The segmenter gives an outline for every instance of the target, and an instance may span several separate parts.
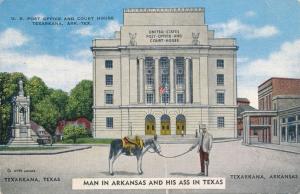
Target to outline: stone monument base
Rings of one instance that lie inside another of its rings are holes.
[[[36,146],[39,144],[30,137],[17,137],[15,138],[14,138],[10,141],[9,146]]]

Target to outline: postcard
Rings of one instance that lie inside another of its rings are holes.
[[[300,193],[300,13],[300,0],[253,0],[249,1],[225,0],[171,0],[167,1],[149,0],[85,0],[43,0],[0,0],[0,194],[141,193]]]

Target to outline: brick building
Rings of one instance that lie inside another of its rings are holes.
[[[250,101],[246,98],[237,98],[237,106],[238,104],[237,113],[237,137],[239,137],[239,138],[243,136],[243,118],[241,113],[245,111],[253,111],[258,109],[253,108],[255,107],[250,106]]]
[[[258,86],[258,93],[259,111],[245,111],[241,114],[243,118],[244,138],[244,143],[259,143],[257,142],[268,143],[285,144],[300,143],[300,79],[284,78],[271,78]]]

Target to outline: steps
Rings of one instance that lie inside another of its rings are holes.
[[[10,142],[9,146],[36,146],[39,144],[31,138],[29,137],[24,137],[22,138],[16,138],[12,139],[11,144]]]
[[[162,135],[158,136],[158,140],[157,138],[158,143],[167,144],[193,144],[198,140],[195,137],[195,135],[183,135],[185,136],[178,135],[171,135],[165,136]]]

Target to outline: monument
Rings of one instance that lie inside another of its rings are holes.
[[[30,97],[28,96],[24,96],[23,82],[21,79],[19,82],[19,91],[18,96],[14,97],[12,102],[13,106],[13,114],[12,135],[12,140],[10,145],[37,145],[37,142],[32,139],[32,132],[30,122]]]

